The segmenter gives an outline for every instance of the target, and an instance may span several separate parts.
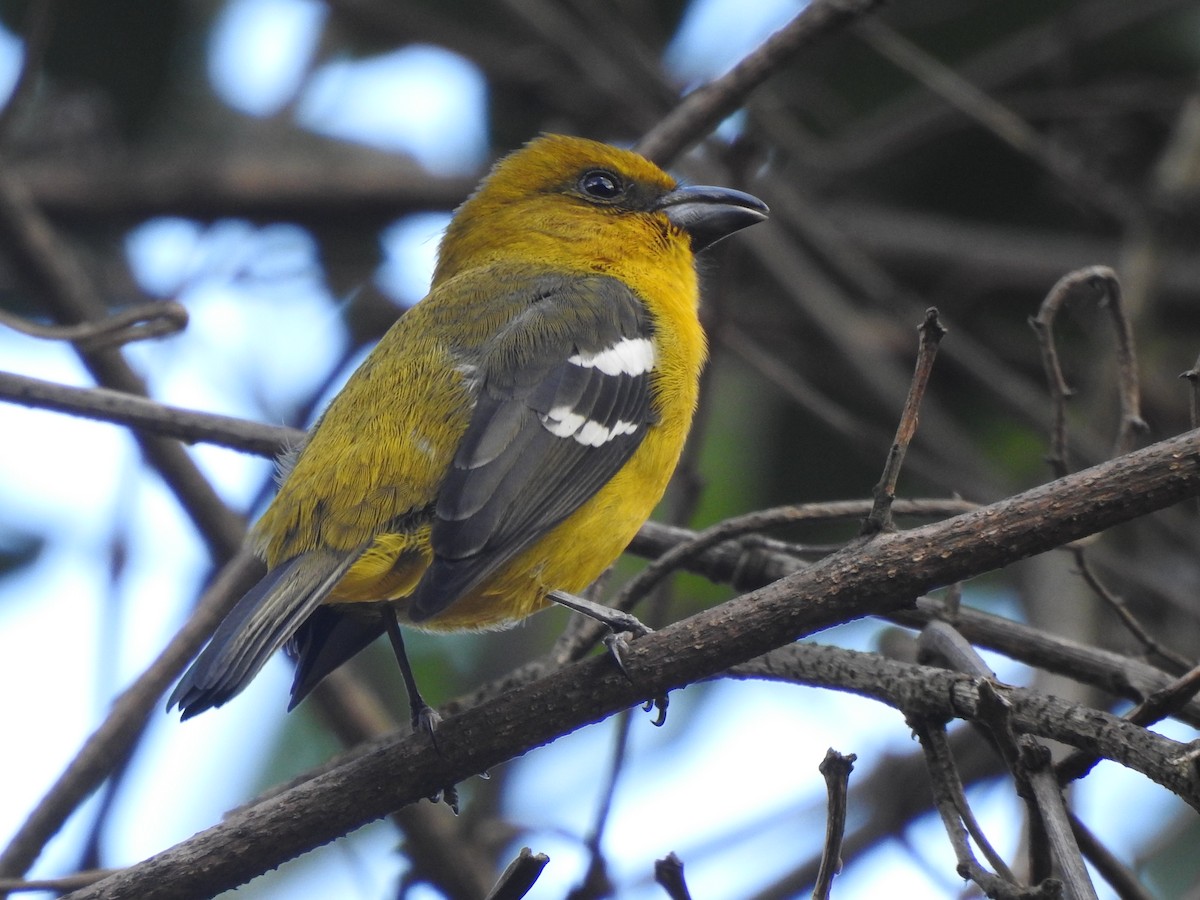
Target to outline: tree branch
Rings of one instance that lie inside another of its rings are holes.
[[[77,900],[211,896],[447,785],[456,783],[632,705],[715,674],[839,622],[901,609],[930,588],[976,575],[1200,494],[1200,432],[1193,431],[952,519],[859,543],[781,580],[632,642],[625,654],[626,676],[605,657],[591,657],[445,719],[439,730],[440,755],[423,736],[393,737],[336,769],[297,786],[76,895]],[[1175,764],[1181,745],[1108,715],[1013,689],[1014,720],[1024,729],[1098,751],[1149,776],[1200,809],[1200,779],[1191,768]],[[919,715],[971,716],[979,697],[971,682],[946,671],[920,669],[920,680],[863,684],[880,696],[897,695],[906,710]],[[854,668],[843,673],[853,683]]]
[[[805,9],[722,76],[711,81],[686,96],[680,104],[643,136],[636,149],[645,156],[660,163],[673,160],[700,137],[708,134],[725,118],[741,106],[749,94],[800,50],[833,31],[859,19],[883,5],[884,0],[813,0]]]
[[[188,443],[207,443],[273,458],[285,447],[299,443],[305,434],[302,430],[259,423],[233,417],[169,406],[135,394],[103,388],[76,387],[0,371],[0,399],[35,408],[46,409],[128,426],[135,431],[178,439]]]
[[[730,671],[734,677],[766,679],[843,690],[874,699],[900,710],[911,718],[980,720],[986,717],[986,703],[980,685],[991,683],[943,669],[890,660],[875,654],[810,643],[780,648]],[[1195,809],[1200,809],[1200,775],[1192,765],[1180,765],[1180,758],[1188,747],[1105,712],[1073,704],[1059,697],[1007,685],[995,686],[1010,705],[1012,729],[1084,748],[1088,747],[1169,789]]]

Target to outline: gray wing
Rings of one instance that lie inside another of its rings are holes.
[[[524,311],[483,351],[477,404],[438,498],[431,540],[434,559],[411,598],[410,615],[415,622],[433,617],[479,584],[586,502],[622,467],[638,447],[654,418],[650,380],[655,361],[652,327],[641,301],[617,279],[596,277],[547,279]]]

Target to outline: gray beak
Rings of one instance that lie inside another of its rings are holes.
[[[769,211],[765,203],[750,194],[728,188],[709,186],[687,186],[678,188],[662,197],[656,205],[672,223],[691,234],[693,252],[699,252],[735,232],[766,219]]]

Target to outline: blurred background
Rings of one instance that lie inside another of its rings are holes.
[[[898,494],[989,502],[1046,480],[1051,407],[1029,318],[1058,278],[1080,265],[1109,264],[1120,273],[1136,335],[1147,442],[1190,427],[1185,371],[1200,352],[1200,8],[1182,0],[896,0],[877,21],[828,35],[792,58],[702,145],[669,165],[683,179],[743,187],[772,205],[771,222],[719,245],[705,263],[705,319],[713,345],[702,410],[681,472],[657,518],[694,527],[779,503],[868,498],[881,470],[909,381],[923,309],[936,304],[949,328]],[[106,308],[168,298],[188,308],[187,330],[121,351],[157,401],[274,424],[307,425],[382,333],[426,288],[441,228],[489,163],[544,130],[632,145],[688,91],[723,72],[804,8],[799,0],[144,0],[23,3],[0,1],[0,92],[16,97],[0,114],[0,167],[43,211]],[[828,746],[856,755],[845,866],[834,896],[963,897],[915,742],[899,712],[841,693],[755,682],[711,682],[674,694],[665,728],[635,713],[599,848],[618,897],[657,897],[652,861],[675,851],[697,898],[806,896],[824,835],[824,783],[816,768]],[[0,424],[0,843],[6,842],[128,686],[184,622],[223,549],[123,428],[2,403]],[[187,723],[157,712],[128,758],[43,851],[33,877],[131,864],[215,823],[224,811],[328,759],[341,748],[317,701],[285,714],[291,668],[281,654],[235,702]],[[445,824],[472,854],[502,868],[523,844],[552,857],[531,897],[563,897],[583,879],[620,729],[608,720],[462,785],[463,815]],[[1197,818],[1178,798],[1110,762],[1071,789],[1077,813],[1157,898],[1198,895]],[[1174,658],[1149,657],[1168,671],[1194,656],[1200,613],[1193,509],[1105,534],[1091,550],[1094,566]],[[242,897],[455,897],[392,822],[379,822],[242,887]],[[963,602],[1080,641],[1139,656],[1141,648],[1058,553],[967,583]],[[1119,424],[1113,330],[1104,309],[1074,303],[1056,323],[1072,397],[1069,468],[1107,458]],[[545,652],[568,620],[556,608],[507,633],[410,639],[418,676],[431,702],[446,702]],[[999,762],[964,731],[956,736],[976,813],[999,850],[1013,861],[1023,836],[1022,808]],[[271,461],[201,444],[186,454],[227,507],[251,519],[271,494]],[[97,383],[71,347],[0,328],[0,369],[67,384]],[[6,247],[0,247],[0,310],[36,322],[60,318]],[[731,590],[683,575],[639,614],[655,625],[729,598]],[[377,646],[351,670],[402,724],[407,715],[391,651]],[[1123,704],[1086,686],[990,654],[999,676],[1119,711]],[[902,653],[909,638],[889,624],[867,620],[819,636],[846,647]],[[854,522],[777,533],[820,551],[854,535]],[[1163,733],[1191,741],[1192,729],[1169,721]],[[626,559],[612,585],[642,565]]]

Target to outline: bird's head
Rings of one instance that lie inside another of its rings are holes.
[[[456,213],[441,244],[435,282],[471,267],[508,257],[565,267],[608,271],[651,254],[684,257],[690,265],[691,255],[740,229],[764,220],[769,210],[758,198],[736,190],[704,186],[680,186],[658,166],[634,152],[582,138],[545,134],[500,161]]]

